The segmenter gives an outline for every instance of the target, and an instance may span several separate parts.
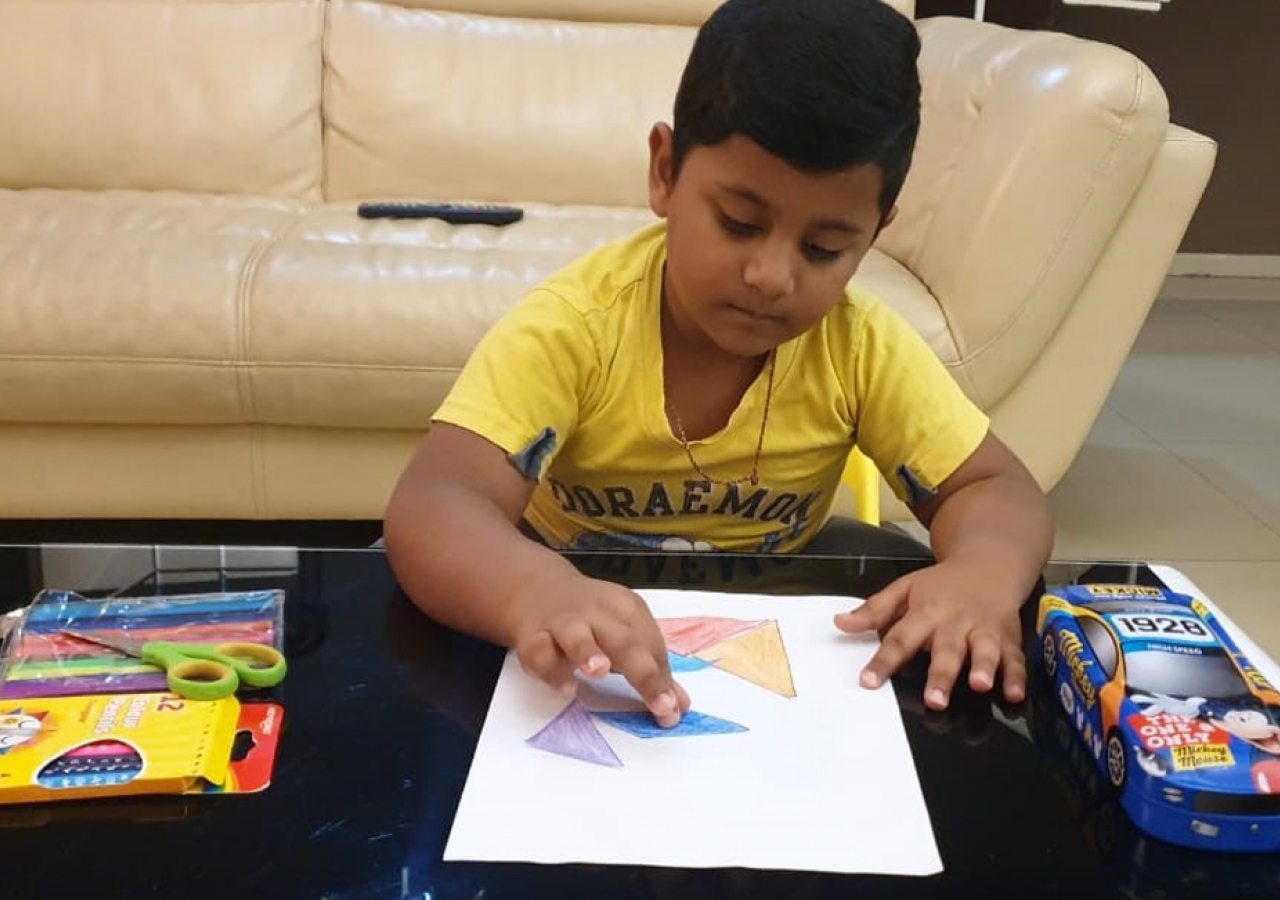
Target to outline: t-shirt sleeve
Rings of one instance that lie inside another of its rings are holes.
[[[928,501],[941,485],[977,449],[989,431],[989,419],[965,394],[918,332],[892,309],[877,301],[868,304],[856,335],[854,386],[856,441],[860,449],[874,461],[898,498],[912,505]]]
[[[505,450],[518,470],[529,479],[539,480],[577,425],[582,404],[594,386],[600,366],[595,341],[581,314],[555,292],[536,289],[501,318],[479,342],[443,403],[431,419],[473,431]]]

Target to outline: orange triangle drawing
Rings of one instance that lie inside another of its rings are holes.
[[[776,621],[767,621],[743,634],[713,645],[695,654],[699,658],[713,663],[716,667],[784,697],[796,697],[789,661]]]

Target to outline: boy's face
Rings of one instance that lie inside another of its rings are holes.
[[[817,174],[800,171],[743,135],[734,135],[717,145],[695,147],[686,154],[677,179],[672,177],[672,131],[660,123],[650,133],[649,201],[655,214],[668,220],[667,264],[664,279],[664,299],[670,324],[683,340],[710,345],[734,357],[751,358],[763,354],[810,328],[843,298],[844,290],[880,230],[897,210],[882,218],[879,207],[882,173],[877,165],[861,165],[837,172]]]

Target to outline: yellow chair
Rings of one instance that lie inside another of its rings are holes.
[[[855,446],[849,454],[842,478],[843,483],[850,488],[854,495],[857,507],[857,518],[861,521],[874,525],[880,525],[880,474],[874,464]]]

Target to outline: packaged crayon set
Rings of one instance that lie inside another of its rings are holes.
[[[281,706],[265,703],[241,705],[233,695],[216,701],[191,701],[170,693],[112,694],[0,701],[0,804],[142,794],[240,793],[262,790],[269,783],[282,717]]]
[[[256,643],[282,649],[284,592],[276,590],[166,596],[90,598],[68,591],[40,591],[0,646],[0,805],[122,795],[173,795],[252,792],[264,789],[270,781],[283,714],[281,705],[266,702],[240,703],[235,695],[213,700],[191,700],[171,693],[165,671],[119,651],[66,633],[70,631],[128,645],[160,641],[188,644]]]
[[[96,637],[142,642],[151,641],[209,644],[231,641],[259,643],[282,649],[284,592],[277,590],[167,596],[88,598],[70,591],[50,590],[39,592],[0,650],[0,700],[34,697],[73,696],[106,693],[137,693],[169,690],[163,670],[62,633],[66,630],[92,631]]]

